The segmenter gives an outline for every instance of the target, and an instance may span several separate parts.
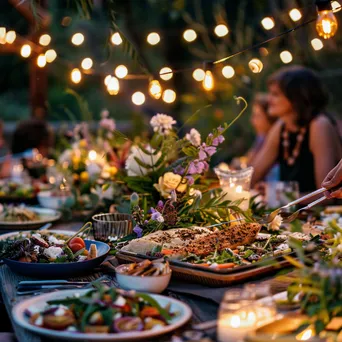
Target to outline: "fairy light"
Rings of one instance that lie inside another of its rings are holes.
[[[188,29],[184,31],[183,36],[184,40],[188,42],[193,42],[197,37],[197,33],[192,29]]]
[[[6,43],[11,44],[15,41],[16,37],[16,32],[12,30],[10,32],[9,30],[6,34],[6,38],[5,39]]]
[[[57,54],[55,50],[54,49],[50,49],[45,52],[46,61],[49,63],[51,63],[57,58]]]
[[[4,27],[0,27],[0,44],[5,44],[6,42],[6,28]]]
[[[168,67],[164,67],[160,70],[159,74],[161,79],[165,81],[170,80],[173,76],[172,69]]]
[[[256,58],[251,59],[248,64],[249,66],[249,67],[253,73],[260,73],[262,71],[263,67],[263,65],[262,61]]]
[[[215,27],[214,32],[218,37],[222,37],[226,36],[229,32],[229,31],[228,27],[224,24],[220,24]]]
[[[74,68],[71,73],[71,81],[76,84],[77,84],[81,81],[82,77],[82,73],[81,72],[78,68]]]
[[[22,57],[27,58],[31,55],[31,52],[32,50],[30,46],[31,45],[25,44],[21,47],[20,53]]]
[[[92,65],[93,67],[93,62],[91,58],[87,57],[88,58],[83,59],[81,63],[81,67],[85,70],[87,70],[91,69]]]
[[[110,80],[112,77],[112,75],[107,75],[104,80],[104,83],[107,87]]]
[[[81,45],[84,42],[85,38],[83,34],[81,33],[76,33],[72,36],[71,40],[72,44],[76,45],[77,46]]]
[[[317,51],[322,49],[324,46],[322,41],[318,38],[315,38],[311,40],[311,44],[313,48],[313,49]]]
[[[153,32],[149,34],[148,34],[147,38],[147,42],[151,45],[157,45],[160,41],[160,35],[158,33],[154,32]]]
[[[302,18],[302,14],[301,13],[297,8],[293,8],[293,9],[289,11],[289,15],[291,19],[295,22],[300,20]]]
[[[118,66],[117,66],[115,70],[115,74],[118,78],[122,79],[126,77],[128,73],[128,70],[126,66],[124,65],[120,65]]]
[[[45,67],[45,66],[47,62],[46,63],[46,59],[45,55],[42,54],[38,56],[37,61],[37,66],[41,68]]]
[[[111,36],[111,41],[113,45],[120,45],[123,41],[119,33],[117,32],[115,33]]]
[[[51,40],[51,36],[47,34],[43,34],[39,39],[39,44],[43,46],[48,46],[50,44]]]
[[[97,158],[97,152],[94,150],[90,150],[88,154],[88,159],[91,161],[95,161]]]
[[[283,63],[286,64],[290,63],[293,59],[292,55],[289,51],[285,50],[280,53],[280,58]]]
[[[131,100],[132,98],[132,102],[136,105],[140,106],[141,105],[145,102],[145,96],[142,92],[138,91],[133,94]]]
[[[204,80],[205,76],[205,71],[203,69],[199,68],[198,68],[194,70],[192,75],[194,79],[198,82],[200,82]]]
[[[316,22],[316,30],[319,36],[323,37],[324,39],[328,39],[332,37],[336,34],[338,27],[338,23],[336,18],[334,14],[333,15],[332,7],[330,1],[323,0],[315,2],[317,3],[318,14]]]
[[[269,52],[267,48],[263,47],[262,46],[259,50],[260,55],[265,57],[266,56],[270,53]]]
[[[163,101],[169,104],[174,102],[176,99],[176,92],[174,90],[170,89],[166,89],[163,93],[162,98]]]
[[[332,6],[333,13],[339,12],[342,8],[341,9],[341,4],[337,1],[332,1],[331,4],[331,8]]]
[[[275,25],[273,18],[269,17],[266,17],[262,19],[261,23],[264,28],[264,29],[269,30],[271,30]]]
[[[152,80],[149,84],[149,92],[152,97],[156,99],[160,99],[162,95],[162,88],[160,82],[157,80]]]
[[[110,95],[117,95],[120,89],[119,81],[116,77],[112,76],[111,76],[108,82],[107,86],[107,90]]]
[[[210,70],[206,70],[205,75],[205,77],[202,84],[205,91],[211,91],[214,87],[214,79],[211,71]]]
[[[231,66],[225,65],[227,66],[224,66],[222,70],[222,74],[225,78],[229,79],[233,77],[235,75],[235,71],[233,67]]]

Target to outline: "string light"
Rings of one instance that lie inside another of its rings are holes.
[[[30,45],[26,44],[24,44],[21,49],[20,52],[22,57],[27,58],[31,55],[31,53],[32,49],[31,49]]]
[[[152,80],[149,84],[149,92],[152,97],[159,100],[162,95],[162,88],[160,82],[157,80]]]
[[[11,44],[15,41],[16,37],[16,35],[15,31],[8,31],[6,34],[6,43]]]
[[[233,77],[235,75],[235,71],[233,67],[231,66],[225,65],[227,66],[224,66],[222,70],[222,74],[225,78],[229,79]]]
[[[135,92],[132,96],[132,102],[136,105],[140,106],[141,105],[145,102],[145,96],[142,92],[138,91],[139,92]]]
[[[107,87],[108,85],[108,84],[112,76],[113,75],[107,75],[104,80],[104,83]]]
[[[194,70],[192,75],[195,80],[199,82],[203,81],[205,77],[205,71],[203,69],[199,68],[198,68]]]
[[[227,26],[223,24],[220,24],[216,26],[214,30],[215,34],[219,37],[223,37],[226,36],[229,32],[228,28]]]
[[[6,28],[4,27],[0,27],[0,44],[5,44],[6,42]]]
[[[293,59],[292,55],[289,51],[285,50],[280,53],[280,58],[284,64],[286,64],[290,63]]]
[[[51,36],[47,34],[43,34],[39,39],[39,44],[43,46],[48,46],[50,44],[51,40]]]
[[[193,42],[197,37],[197,33],[192,29],[188,29],[184,31],[183,36],[184,40],[188,42]]]
[[[124,65],[120,65],[118,66],[117,66],[115,70],[115,74],[118,78],[122,79],[126,77],[128,73],[128,70],[126,66]]]
[[[77,84],[81,81],[82,77],[82,73],[81,72],[78,68],[74,68],[71,73],[71,79],[73,83]]]
[[[253,73],[259,73],[261,72],[263,68],[263,64],[262,61],[256,58],[253,58],[253,59],[249,61],[249,67]]]
[[[316,2],[318,11],[318,14],[316,22],[316,28],[318,35],[324,38],[324,39],[328,39],[332,37],[336,34],[338,27],[337,19],[333,13],[330,1],[323,0]]]
[[[170,89],[166,89],[163,93],[162,100],[163,98],[163,101],[169,104],[174,102],[176,99],[176,94],[174,90]]]
[[[300,20],[302,18],[302,14],[301,13],[297,8],[292,8],[294,9],[290,10],[289,15],[291,19],[295,22]]]
[[[337,1],[332,1],[331,3],[332,9],[334,13],[339,12],[342,8],[341,9],[341,4]]]
[[[120,45],[123,41],[119,33],[117,32],[115,33],[111,36],[111,41],[113,45]]]
[[[172,69],[168,67],[164,67],[160,70],[159,74],[161,79],[165,81],[170,80],[173,76]]]
[[[269,17],[266,17],[262,19],[261,23],[264,28],[264,29],[269,30],[271,30],[275,25],[273,18]]]
[[[311,40],[311,44],[313,48],[313,49],[317,51],[322,49],[323,47],[324,46],[322,41],[318,38],[315,38]]]
[[[49,63],[51,63],[57,58],[57,54],[55,50],[54,49],[50,49],[45,52],[46,61]]]
[[[119,91],[120,88],[118,79],[116,77],[112,76],[112,78],[111,76],[107,85],[107,89],[110,95],[117,95]]]
[[[85,70],[87,70],[91,69],[92,65],[93,67],[93,62],[91,58],[86,58],[84,59],[83,59],[81,63],[81,67]]]
[[[37,66],[41,68],[45,67],[46,63],[46,59],[45,55],[42,54],[38,56],[37,61]]]
[[[83,34],[81,33],[76,33],[72,36],[71,40],[72,44],[76,45],[77,46],[81,45],[84,41],[85,39]]]
[[[259,54],[260,52],[261,56],[265,56],[264,57],[268,55],[269,53],[268,49],[264,47],[261,47],[259,50]]]
[[[205,75],[205,77],[202,84],[205,91],[211,91],[214,87],[214,79],[211,71],[210,70],[206,70]]]
[[[149,34],[148,34],[147,38],[147,42],[151,45],[155,45],[159,43],[160,41],[160,35],[158,33],[154,32],[153,32]]]

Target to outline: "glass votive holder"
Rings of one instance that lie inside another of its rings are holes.
[[[105,241],[110,236],[114,238],[120,239],[132,233],[133,230],[132,215],[128,214],[112,213],[106,213],[104,214],[97,214],[92,217],[93,225],[93,233],[95,240]]]

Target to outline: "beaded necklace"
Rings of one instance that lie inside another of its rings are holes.
[[[290,154],[289,147],[290,149],[289,133],[285,128],[282,135],[283,139],[282,144],[284,148],[284,158],[288,165],[290,166],[294,165],[295,161],[298,157],[300,153],[301,146],[304,139],[305,134],[307,130],[305,127],[299,128],[299,132],[296,138],[296,144],[293,150],[291,156]]]

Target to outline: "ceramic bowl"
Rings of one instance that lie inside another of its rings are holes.
[[[52,196],[52,192],[50,191],[41,191],[43,192],[39,192],[37,196],[39,204],[43,207],[45,208],[54,209],[56,210],[61,209],[64,207],[71,207],[75,202],[74,196],[73,195],[67,196]]]

